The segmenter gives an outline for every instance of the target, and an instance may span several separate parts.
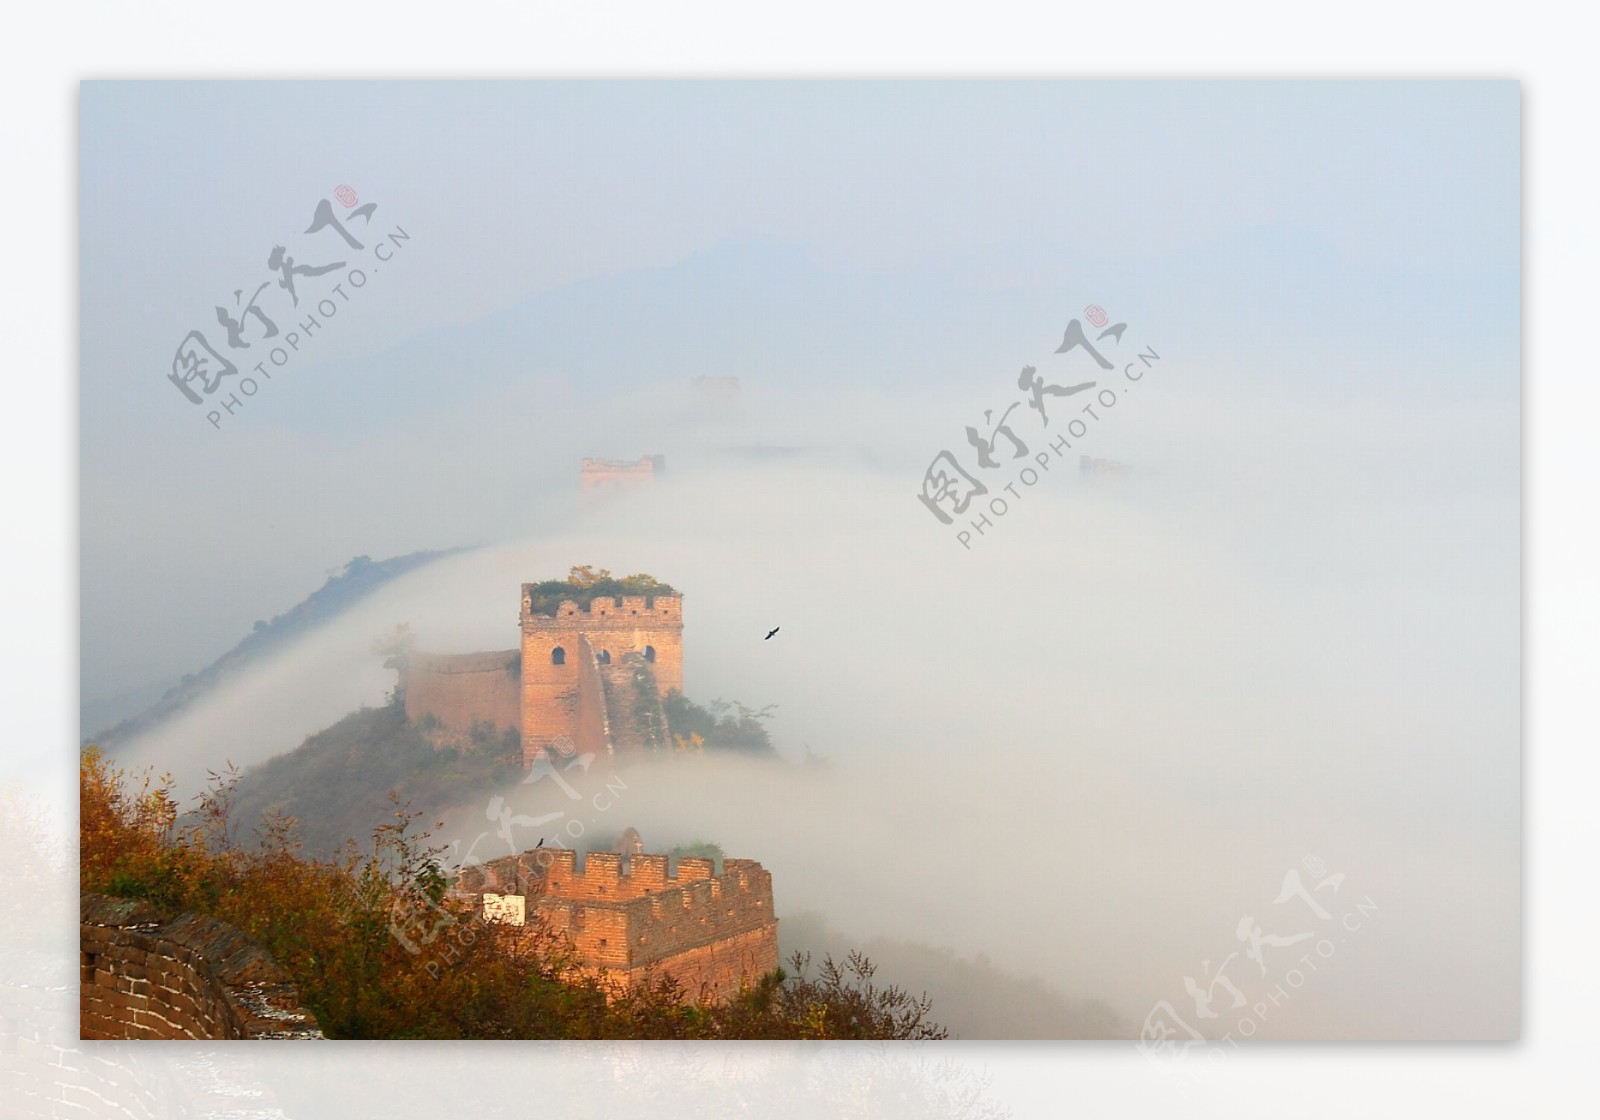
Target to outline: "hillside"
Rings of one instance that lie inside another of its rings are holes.
[[[251,666],[267,655],[332,618],[396,578],[433,561],[462,550],[421,551],[377,562],[364,555],[351,559],[340,573],[329,578],[324,585],[292,608],[268,621],[257,621],[253,632],[202,670],[184,678],[143,711],[82,740],[105,746],[126,740],[163,721],[215,688],[222,680]]]
[[[1041,979],[1002,967],[986,957],[960,958],[952,950],[925,943],[881,937],[863,939],[850,937],[831,927],[823,914],[813,911],[783,912],[780,928],[780,955],[786,960],[795,952],[838,955],[843,947],[859,948],[879,966],[882,980],[918,994],[924,991],[934,995],[942,1023],[956,1039],[1119,1039],[1136,1037],[1133,1026],[1101,999],[1068,996]]]
[[[605,982],[570,938],[542,923],[482,922],[472,902],[448,896],[441,867],[406,814],[390,818],[365,850],[334,861],[308,860],[282,828],[272,830],[251,845],[225,842],[237,827],[225,797],[201,806],[192,827],[175,828],[170,784],[132,782],[91,746],[80,754],[79,883],[82,892],[139,900],[159,919],[210,917],[234,926],[281,967],[326,1038],[533,1039],[941,1039],[947,1034],[930,1016],[931,1002],[874,981],[872,963],[857,953],[813,968],[745,974],[740,988],[720,999],[695,992],[671,973],[648,974],[632,985]],[[138,996],[137,1006],[180,1017],[185,1003],[169,1001],[170,988]],[[115,980],[138,991],[123,961]]]
[[[361,709],[309,738],[301,746],[247,771],[236,784],[232,816],[247,839],[266,813],[276,811],[299,819],[296,835],[310,857],[332,857],[349,838],[364,842],[376,827],[392,819],[391,791],[426,819],[435,819],[441,811],[459,805],[482,791],[511,782],[521,773],[521,751],[515,734],[484,739],[461,752],[434,749],[423,730],[406,721],[402,708],[392,705],[376,709]]]
[[[362,840],[392,816],[391,790],[425,818],[436,819],[440,813],[515,781],[522,773],[520,738],[516,732],[478,734],[465,751],[437,750],[433,745],[429,720],[408,723],[402,707],[392,704],[376,709],[361,709],[306,739],[301,746],[244,771],[235,785],[234,820],[247,830],[256,827],[264,813],[275,810],[301,820],[298,836],[310,856],[334,856],[348,838]],[[770,710],[755,711],[736,702],[715,701],[708,711],[674,691],[666,708],[677,751],[728,751],[777,762],[779,758],[762,723]]]

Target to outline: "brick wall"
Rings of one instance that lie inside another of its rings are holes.
[[[574,635],[587,634],[597,651],[607,650],[615,661],[625,652],[652,653],[652,666],[662,692],[683,686],[682,651],[683,609],[681,596],[624,596],[619,599],[600,596],[585,609],[572,601],[562,601],[555,616],[530,614],[526,593],[521,621],[524,640],[524,674],[550,665],[550,650],[556,645],[570,646]]]
[[[608,752],[611,739],[603,730],[604,695],[598,671],[602,652],[615,667],[629,652],[647,656],[661,696],[683,685],[682,650],[682,600],[680,596],[647,596],[599,597],[586,608],[570,600],[561,602],[554,615],[533,615],[525,586],[522,609],[521,716],[525,765],[531,765],[557,737],[572,738],[581,751]],[[554,652],[561,650],[561,664],[555,663]]]
[[[716,1002],[724,1002],[736,995],[742,984],[751,984],[762,975],[780,966],[775,919],[770,926],[735,933],[679,951],[669,959],[653,967],[636,967],[627,974],[626,981],[630,986],[648,982],[653,975],[669,974],[682,985],[685,995],[691,999],[707,997]]]
[[[409,653],[402,662],[400,679],[407,718],[413,721],[430,714],[442,724],[442,734],[435,734],[435,746],[458,746],[468,744],[474,724],[491,724],[498,733],[521,729],[520,677],[517,666],[520,650],[452,655]]]
[[[626,653],[621,657],[598,667],[606,703],[611,744],[614,751],[636,751],[667,746],[667,721],[659,689],[639,678],[639,668],[650,668],[637,653]],[[641,717],[641,708],[645,709],[653,727],[649,727]]]
[[[596,652],[586,635],[576,635],[577,686],[574,698],[574,716],[572,738],[578,754],[594,753],[603,756],[612,752],[612,739],[608,708]]]
[[[80,902],[80,1034],[83,1039],[216,1039],[321,1038],[315,1019],[300,1006],[296,993],[277,964],[235,927],[192,913],[167,921],[142,902],[84,893]]]
[[[611,753],[616,730],[633,727],[633,685],[612,689],[618,695],[616,710],[608,712],[602,670],[616,683],[624,681],[623,661],[634,653],[645,659],[655,680],[658,699],[683,685],[681,596],[599,597],[585,608],[570,600],[562,602],[553,615],[533,615],[525,584],[521,615],[522,647],[517,651],[456,655],[408,654],[399,665],[407,718],[414,721],[430,714],[444,726],[434,741],[439,747],[466,743],[475,722],[521,732],[524,766],[534,764],[558,738],[571,739],[581,752]]]
[[[714,875],[712,860],[683,856],[672,875],[666,855],[589,852],[579,867],[575,853],[566,849],[544,849],[465,868],[453,891],[459,896],[523,893],[530,913],[570,939],[587,967],[605,980],[635,985],[654,975],[669,974],[683,986],[687,996],[726,999],[738,990],[741,980],[751,982],[780,965],[771,875],[754,860],[726,859],[722,875]]]
[[[520,726],[523,732],[524,765],[532,765],[555,739],[563,736],[576,741],[580,668],[583,658],[578,632],[547,627],[529,629],[525,607],[523,623]],[[552,654],[559,649],[562,661],[556,665]]]
[[[664,457],[656,454],[633,461],[608,460],[601,458],[583,458],[581,465],[580,485],[583,497],[588,500],[607,497],[618,492],[649,484],[664,471]]]

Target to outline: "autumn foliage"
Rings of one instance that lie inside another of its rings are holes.
[[[872,963],[854,953],[841,964],[826,958],[812,977],[807,957],[795,956],[792,973],[771,972],[724,1004],[688,1001],[675,981],[663,975],[630,991],[608,990],[582,974],[570,943],[538,923],[517,927],[482,922],[466,904],[446,897],[447,876],[411,813],[399,804],[363,847],[351,840],[337,859],[315,860],[300,853],[293,818],[267,817],[245,844],[235,835],[229,811],[234,774],[213,775],[213,785],[191,812],[180,814],[168,778],[130,780],[90,746],[80,761],[80,889],[142,899],[168,914],[196,911],[235,925],[257,942],[287,971],[326,1035],[333,1038],[850,1039],[944,1038],[946,1033],[928,1019],[929,1001],[874,984]]]

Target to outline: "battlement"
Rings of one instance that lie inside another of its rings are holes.
[[[621,903],[703,882],[714,884],[712,891],[719,896],[723,890],[750,891],[765,873],[757,861],[726,859],[722,876],[714,875],[714,860],[698,857],[681,856],[674,868],[668,855],[589,851],[580,864],[577,852],[560,847],[532,850],[463,868],[454,891],[467,896],[487,893],[536,895],[541,898]]]
[[[585,501],[599,500],[624,491],[635,490],[654,481],[665,472],[665,458],[661,455],[649,455],[636,460],[620,460],[586,457],[581,461],[580,486]]]
[[[569,578],[520,584],[519,650],[451,655],[414,652],[390,658],[388,665],[398,669],[407,718],[416,721],[432,716],[440,726],[428,732],[437,748],[459,748],[481,739],[484,727],[520,736],[524,766],[530,766],[563,740],[585,753],[614,753],[613,728],[626,737],[628,749],[660,745],[665,719],[657,705],[640,705],[645,680],[653,679],[658,702],[683,686],[683,594],[646,573],[620,578],[574,567]],[[650,674],[619,674],[638,659],[649,665]],[[658,709],[640,716],[646,706]]]
[[[714,874],[713,860],[682,856],[674,869],[668,855],[589,852],[580,865],[576,853],[567,849],[538,849],[464,868],[450,894],[474,902],[485,919],[519,924],[537,920],[571,941],[586,969],[609,981],[632,985],[660,973],[674,976],[692,999],[704,994],[723,999],[779,964],[771,876],[756,860],[726,859],[722,875]]]
[[[584,457],[581,461],[581,468],[585,473],[596,472],[635,472],[643,474],[664,473],[664,455],[644,456],[637,460],[620,460],[595,457]]]
[[[590,626],[599,623],[614,624],[632,619],[647,626],[669,621],[682,621],[682,597],[678,595],[648,595],[598,596],[586,604],[573,599],[562,599],[555,608],[555,614],[535,613],[533,584],[523,584],[521,620],[525,626],[545,627]]]

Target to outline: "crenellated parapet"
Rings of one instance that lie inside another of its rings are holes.
[[[585,963],[609,979],[635,983],[652,974],[671,974],[692,997],[704,992],[722,998],[778,965],[772,877],[756,860],[727,859],[718,875],[712,859],[681,857],[674,864],[666,854],[589,852],[582,861],[569,849],[540,849],[463,869],[451,894],[474,902],[487,920],[508,921],[507,915],[524,915],[569,938]]]
[[[683,596],[674,589],[648,575],[586,583],[558,580],[521,584],[519,649],[501,652],[461,654],[404,653],[387,662],[400,672],[399,690],[408,720],[435,719],[430,733],[436,746],[461,748],[483,740],[486,728],[498,736],[519,735],[525,768],[551,756],[551,751],[608,754],[659,747],[665,742],[665,716],[660,704],[670,692],[683,690]],[[644,590],[635,594],[595,594],[597,587],[609,591]],[[651,686],[657,696],[648,703]]]
[[[534,585],[523,584],[521,619],[523,628],[558,630],[576,626],[591,628],[598,626],[623,627],[630,625],[652,625],[675,620],[681,625],[682,611],[682,597],[678,595],[650,595],[598,596],[586,604],[572,599],[562,599],[552,614],[543,602],[536,608],[531,590]]]
[[[726,859],[722,876],[714,875],[715,861],[701,857],[679,856],[674,866],[669,855],[591,851],[580,862],[577,853],[567,848],[542,848],[463,867],[454,890],[459,894],[503,893],[530,893],[541,897],[588,901],[624,902],[701,882],[728,880],[731,889],[748,890],[765,873],[757,861]]]
[[[609,741],[596,747],[594,705],[605,705],[600,673],[636,654],[648,665],[660,700],[670,691],[683,689],[683,598],[679,593],[603,595],[588,598],[540,595],[538,583],[521,585],[521,722],[525,765],[532,766],[562,737],[578,743],[581,749],[609,753],[617,746]],[[608,726],[614,730],[629,723],[625,712],[607,712]]]

